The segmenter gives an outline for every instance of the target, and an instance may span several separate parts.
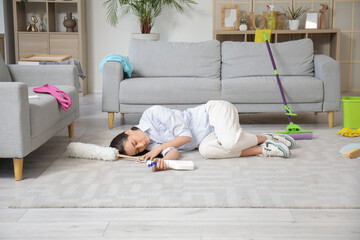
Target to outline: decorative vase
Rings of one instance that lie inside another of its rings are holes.
[[[299,28],[299,20],[297,19],[295,20],[289,20],[289,29],[292,30],[298,30]]]
[[[64,17],[64,21],[63,24],[66,28],[66,32],[74,32],[74,27],[75,29],[76,23],[75,19],[72,15],[72,12],[67,12],[67,16]]]
[[[39,31],[42,32],[46,32],[47,31],[45,25],[43,21],[41,21],[39,25]]]
[[[241,23],[243,24],[240,24],[239,30],[242,31],[246,31],[248,28],[246,24],[245,23]]]
[[[160,38],[160,33],[148,33],[144,34],[140,33],[132,33],[132,38],[135,39],[149,40],[154,41],[158,41]]]
[[[40,19],[39,30],[40,32],[44,32],[48,31],[46,29],[46,27],[43,20],[44,14],[44,12],[40,11],[39,14]]]

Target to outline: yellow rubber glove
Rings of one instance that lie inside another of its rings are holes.
[[[359,128],[356,130],[355,130],[348,128],[344,128],[342,129],[337,133],[343,136],[350,137],[356,137],[360,136],[360,128]]]

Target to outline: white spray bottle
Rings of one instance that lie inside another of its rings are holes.
[[[194,170],[194,165],[193,161],[174,160],[173,160],[164,160],[167,169],[182,170]],[[155,166],[156,168],[158,163],[154,161],[149,161],[151,160],[147,161],[147,166],[150,167]]]

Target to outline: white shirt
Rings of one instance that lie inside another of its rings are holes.
[[[185,136],[193,138],[191,142],[179,147],[178,149],[188,151],[198,147],[201,141],[209,134],[214,131],[210,125],[208,115],[205,110],[205,105],[200,105],[196,107],[187,109],[183,111],[168,108],[156,105],[151,107],[144,111],[139,123],[136,127],[142,130],[151,139],[150,143],[145,150],[150,150],[179,136]],[[168,148],[161,152],[164,157],[171,148]]]

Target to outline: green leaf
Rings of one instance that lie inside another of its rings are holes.
[[[153,25],[155,20],[162,12],[164,6],[174,7],[177,11],[182,12],[184,11],[184,6],[191,8],[193,4],[198,4],[193,0],[105,0],[104,5],[107,10],[107,20],[112,26],[116,26],[118,22],[118,14],[127,14],[133,12],[135,16],[139,17],[140,24],[148,24]],[[141,29],[144,29],[144,26],[141,26]]]

